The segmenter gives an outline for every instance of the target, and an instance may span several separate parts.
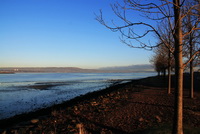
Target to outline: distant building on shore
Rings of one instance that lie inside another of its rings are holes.
[[[14,69],[14,72],[18,72],[20,70],[18,69]]]

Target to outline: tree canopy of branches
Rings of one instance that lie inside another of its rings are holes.
[[[154,50],[154,54],[151,60],[149,61],[154,65],[155,71],[157,71],[159,76],[160,74],[161,76],[161,72],[165,77],[166,73],[166,69],[167,70],[169,65],[168,64],[168,58],[169,60],[168,53],[168,49],[163,45],[161,45]]]
[[[123,0],[123,3],[116,3],[111,6],[114,13],[119,20],[118,21],[114,21],[110,24],[105,22],[105,20],[103,17],[103,11],[100,10],[100,15],[96,18],[101,24],[105,26],[109,29],[115,32],[120,32],[121,36],[122,35],[120,40],[124,43],[133,48],[140,48],[152,50],[154,48],[159,46],[161,44],[155,43],[148,41],[144,41],[148,38],[152,37],[152,35],[156,35],[159,39],[169,50],[174,55],[175,63],[175,70],[176,80],[175,95],[174,114],[173,133],[179,134],[183,133],[183,76],[183,70],[194,58],[196,56],[200,53],[199,49],[195,51],[189,59],[184,63],[183,60],[183,48],[184,46],[183,39],[187,36],[194,31],[200,31],[199,24],[200,20],[199,13],[199,0],[175,0],[171,1],[167,0],[163,0],[150,2],[151,1],[127,0]],[[158,29],[155,25],[164,23],[165,22],[169,28],[169,34],[171,34],[173,38],[173,42],[174,42],[173,46],[169,45],[162,33]],[[183,28],[183,21],[188,15],[197,16],[190,30],[186,31]],[[145,19],[139,20],[135,17],[136,14],[140,14]],[[140,31],[136,31],[139,27],[143,27]]]

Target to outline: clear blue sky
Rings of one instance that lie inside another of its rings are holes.
[[[106,18],[114,18],[114,15],[109,4],[115,0],[0,0],[0,67],[70,67],[93,68],[112,66],[123,66],[137,64],[149,64],[149,59],[152,53],[152,52],[141,49],[133,49],[120,42],[119,38],[120,34],[118,33],[114,33],[107,29],[95,20],[94,12],[98,14],[100,8],[102,9]]]

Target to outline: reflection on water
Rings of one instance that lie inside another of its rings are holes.
[[[77,96],[102,89],[107,87],[114,83],[119,82],[123,82],[132,79],[144,78],[145,77],[155,75],[154,73],[24,73],[18,74],[1,74],[0,77],[0,119],[7,118],[21,113],[28,112],[41,108],[50,106],[56,104],[62,103],[64,101],[69,100]]]

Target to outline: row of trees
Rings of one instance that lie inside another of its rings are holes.
[[[160,46],[154,49],[154,55],[151,57],[150,61],[154,66],[155,71],[158,72],[159,77],[161,74],[165,76],[166,76],[166,71],[167,73],[167,69],[168,71],[168,74],[172,74],[170,73],[169,73],[174,67],[174,58],[172,57],[172,53],[168,50],[169,49],[164,46],[166,45],[160,45]],[[170,68],[170,69],[169,71],[168,69]]]
[[[121,41],[129,46],[134,48],[153,49],[159,47],[156,51],[159,53],[158,58],[162,57],[166,57],[166,55],[158,52],[165,49],[168,56],[168,65],[163,65],[163,69],[164,68],[172,63],[172,59],[174,59],[176,80],[175,81],[176,84],[175,89],[174,119],[173,124],[173,134],[182,134],[183,132],[183,72],[185,68],[189,63],[192,67],[195,57],[199,57],[200,51],[198,43],[199,42],[200,20],[200,0],[158,0],[153,2],[134,0],[123,0],[123,3],[116,3],[112,5],[112,9],[115,14],[119,19],[119,21],[112,21],[112,24],[106,23],[103,17],[103,13],[101,10],[99,16],[97,16],[97,20],[103,25],[115,32],[117,31],[121,33],[122,36]],[[153,35],[158,39],[157,43],[152,44],[144,41],[143,39],[148,38]],[[134,19],[134,15],[139,13],[145,18],[144,21],[137,21]],[[134,30],[141,26],[146,28],[143,32],[138,32]],[[185,58],[189,50],[190,52],[188,58]],[[119,23],[120,20],[123,23]],[[172,69],[168,69],[169,71]],[[136,44],[135,39],[137,42]]]
[[[199,52],[197,51],[200,50],[200,30],[192,30],[193,27],[197,27],[199,24],[199,9],[200,7],[197,7],[198,10],[194,11],[189,11],[189,7],[193,7],[191,6],[196,5],[191,1],[187,3],[186,4],[185,9],[184,9],[186,13],[189,12],[188,15],[183,18],[183,24],[182,29],[184,33],[186,33],[183,38],[183,56],[184,60],[183,60],[186,66],[184,69],[188,69],[189,67],[190,73],[190,98],[194,98],[194,87],[193,89],[194,80],[193,82],[194,76],[194,67],[200,64],[200,55],[198,54],[194,55],[195,52]],[[161,72],[165,77],[166,73],[166,70],[168,70],[168,94],[172,93],[171,92],[171,69],[175,67],[175,63],[174,58],[172,55],[173,54],[174,46],[174,41],[173,36],[170,31],[169,25],[167,24],[163,24],[165,25],[159,25],[158,27],[160,34],[161,35],[162,35],[165,42],[164,42],[159,38],[157,39],[161,42],[160,43],[154,50],[154,54],[151,60],[150,60],[153,64],[155,68],[155,69],[158,73],[159,76]],[[172,50],[171,50],[164,44],[170,44],[167,46],[170,46]],[[196,0],[197,4],[200,2]]]

